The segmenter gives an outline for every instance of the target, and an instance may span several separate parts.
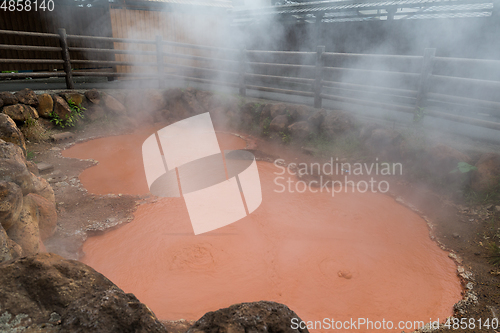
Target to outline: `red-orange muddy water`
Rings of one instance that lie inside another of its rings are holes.
[[[330,193],[276,193],[282,189],[273,183],[278,169],[272,163],[258,162],[263,198],[261,206],[252,214],[228,226],[195,237],[183,198],[161,198],[156,203],[139,205],[132,222],[102,235],[89,238],[84,245],[85,257],[81,260],[102,273],[124,290],[133,293],[151,308],[160,319],[199,319],[204,313],[241,302],[271,300],[286,304],[305,321],[323,321],[324,317],[339,320],[366,318],[372,321],[393,321],[395,330],[372,330],[361,327],[363,332],[400,332],[398,321],[416,321],[443,320],[452,314],[452,305],[460,300],[461,289],[454,262],[429,237],[427,225],[423,219],[388,196],[374,193],[336,193],[333,199]],[[92,193],[119,193],[140,194],[148,192],[142,163],[141,144],[153,131],[149,130],[130,135],[98,139],[74,146],[62,154],[69,157],[98,159],[99,164],[84,171],[81,176],[82,183]],[[228,134],[218,134],[221,149],[239,149],[245,146],[244,141]],[[326,325],[319,331],[330,331]]]

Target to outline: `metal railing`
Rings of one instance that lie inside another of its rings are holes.
[[[426,49],[423,56],[411,56],[370,54],[326,53],[323,46],[318,46],[316,52],[269,51],[223,48],[165,41],[159,36],[153,40],[67,35],[64,29],[59,29],[59,34],[51,34],[0,30],[0,34],[59,39],[60,47],[0,44],[0,50],[27,50],[39,52],[58,52],[61,59],[0,59],[0,64],[54,64],[62,67],[62,71],[18,73],[0,73],[0,78],[28,78],[65,77],[67,89],[74,89],[73,77],[86,76],[147,78],[157,80],[163,88],[165,80],[176,79],[235,87],[243,97],[249,89],[314,98],[314,107],[320,108],[324,100],[329,100],[397,111],[417,115],[422,114],[499,130],[500,124],[500,61],[436,57],[434,49]],[[105,53],[130,57],[148,57],[149,61],[125,60],[117,61],[88,59],[84,60],[71,60],[71,52],[84,52],[88,55]],[[98,41],[126,45],[147,45],[151,50],[108,48],[97,48],[69,46],[68,41]],[[91,68],[107,65],[107,70],[92,71],[74,70],[71,65],[87,66]],[[120,66],[130,66],[134,71],[120,70]]]

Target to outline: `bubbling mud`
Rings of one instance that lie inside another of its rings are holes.
[[[197,319],[207,312],[241,302],[270,300],[286,304],[305,321],[323,321],[325,317],[340,320],[364,318],[374,321],[418,321],[443,320],[452,314],[452,306],[461,299],[461,289],[454,262],[429,238],[428,227],[422,218],[388,196],[375,193],[337,193],[334,198],[328,193],[276,193],[281,189],[274,184],[275,173],[280,171],[271,163],[258,162],[263,196],[262,204],[254,213],[228,226],[195,237],[183,198],[160,198],[155,202],[139,206],[132,222],[101,235],[89,238],[84,244],[82,261],[102,273],[126,292],[133,293],[153,310],[160,319]],[[143,194],[148,192],[141,156],[141,143],[154,131],[150,129],[131,135],[103,138],[76,145],[62,153],[67,157],[98,159],[99,164],[84,171],[80,178],[87,191],[98,194],[117,193]],[[221,149],[242,149],[246,143],[233,135],[218,133]],[[386,331],[401,332],[397,327]]]

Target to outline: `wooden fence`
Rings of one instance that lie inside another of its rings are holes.
[[[0,65],[32,63],[63,66],[64,71],[52,71],[24,73],[0,73],[0,79],[24,78],[65,77],[68,90],[74,88],[73,76],[90,76],[159,79],[160,87],[164,86],[165,80],[184,80],[239,88],[239,93],[245,97],[247,89],[309,97],[314,98],[314,107],[321,108],[323,99],[397,111],[413,114],[416,119],[426,114],[432,116],[493,129],[500,131],[500,61],[435,57],[435,49],[426,49],[423,56],[412,56],[334,53],[326,52],[324,46],[318,46],[316,52],[267,51],[223,48],[166,41],[160,36],[153,40],[67,35],[64,29],[59,29],[59,34],[50,34],[0,30],[0,35],[27,36],[33,38],[51,38],[58,40],[59,46],[0,45],[0,50],[25,50],[39,52],[51,52],[59,54],[60,59],[0,59]],[[70,55],[73,51],[87,54],[134,55],[134,61],[88,60],[72,60]],[[68,41],[102,42],[106,45],[123,44],[132,45],[123,49],[68,46]],[[87,71],[75,70],[76,65],[91,68],[107,67],[106,71]],[[116,71],[116,66],[130,66],[130,72],[126,73]],[[133,47],[133,45],[148,45],[148,50]]]

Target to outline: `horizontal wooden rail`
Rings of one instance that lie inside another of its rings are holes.
[[[256,50],[248,50],[247,53],[251,55],[252,54],[259,55],[257,54],[270,55],[275,55],[294,56],[314,56],[317,54],[314,52],[310,52],[290,51],[276,51]]]
[[[358,90],[370,92],[374,92],[385,93],[393,95],[400,96],[416,98],[417,96],[417,92],[412,90],[398,89],[394,88],[378,87],[366,85],[362,85],[349,83],[329,81],[323,81],[323,85],[326,87],[345,89]]]
[[[0,79],[5,78],[16,78],[20,79],[31,78],[40,78],[59,77],[63,77],[66,75],[65,72],[30,72],[26,73],[0,73]]]
[[[5,50],[26,51],[42,51],[57,52],[61,52],[63,48],[59,47],[38,46],[14,45],[0,44],[0,50]]]
[[[212,62],[227,62],[238,63],[238,60],[220,58],[216,57],[206,57],[190,55],[186,54],[182,54],[167,52],[162,52],[163,55],[168,57],[172,57],[185,59],[196,60]]]
[[[273,63],[252,62],[248,62],[249,67],[250,66],[261,67],[266,67],[288,69],[294,68],[297,69],[307,69],[314,70],[316,66],[312,65],[303,65],[293,64]]]
[[[373,60],[374,59],[397,60],[406,60],[421,61],[423,57],[419,56],[394,55],[378,54],[368,54],[346,53],[342,53],[324,52],[323,55],[325,57],[336,57],[351,58],[359,60],[364,59],[369,59]]]
[[[395,95],[384,93],[355,90],[344,88],[324,87],[325,90],[330,90],[330,94],[335,95],[356,98],[363,100],[388,101],[398,104],[414,106],[416,102],[416,98]]]
[[[439,102],[444,102],[456,104],[461,105],[476,106],[484,108],[489,109],[495,110],[495,114],[500,115],[500,103],[498,102],[481,100],[462,97],[456,96],[439,94],[433,93],[429,93],[427,97],[431,100],[435,100]]]
[[[314,93],[310,92],[301,91],[295,90],[291,90],[283,89],[268,87],[252,85],[247,85],[246,88],[249,89],[260,91],[272,92],[281,93],[285,94],[302,96],[309,97],[314,97]]]
[[[390,104],[363,100],[341,96],[325,94],[321,94],[321,97],[326,99],[348,103],[374,107],[392,110],[414,114],[414,107],[409,107],[407,106]]]
[[[92,41],[113,42],[123,43],[142,44],[156,44],[156,41],[154,40],[131,39],[127,38],[121,38],[105,37],[89,36],[71,35],[67,35],[67,39],[70,40],[77,40]]]
[[[392,71],[369,70],[365,69],[352,68],[330,67],[324,66],[323,70],[334,74],[335,75],[347,73],[355,73],[365,75],[393,76],[398,76],[402,78],[412,79],[419,80],[420,75],[416,73],[412,73]]]
[[[64,61],[59,59],[0,59],[0,63],[9,63],[38,64],[63,64]]]
[[[74,47],[70,47],[68,48],[70,52],[86,52],[90,53],[94,52],[95,53],[113,53],[118,54],[137,55],[151,55],[156,56],[156,52],[154,51],[141,51],[131,50],[111,49],[89,48]]]
[[[156,67],[158,63],[154,62],[149,63],[145,62],[121,61],[117,61],[97,60],[72,60],[71,63],[74,64],[95,64],[93,65],[101,64],[111,66],[119,65],[122,66],[152,66]]]
[[[310,79],[294,77],[282,76],[276,76],[268,75],[256,74],[246,73],[245,76],[251,78],[270,79],[274,79],[274,80],[291,82],[298,83],[312,84],[314,81],[314,79]]]
[[[216,47],[212,46],[200,45],[196,45],[184,43],[168,41],[162,41],[163,46],[164,45],[168,45],[173,46],[190,48],[195,49],[199,49],[216,51],[223,52],[239,52],[239,50],[230,48]]]
[[[7,35],[21,36],[34,37],[41,37],[56,38],[60,38],[60,34],[44,33],[26,32],[22,31],[2,30],[0,30],[0,34]]]

